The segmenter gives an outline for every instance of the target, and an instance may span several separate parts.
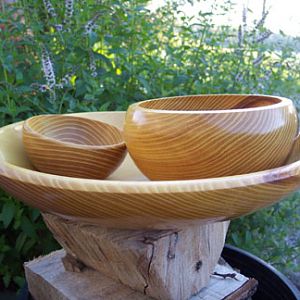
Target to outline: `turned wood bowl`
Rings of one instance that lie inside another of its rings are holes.
[[[280,97],[257,95],[196,95],[155,99],[139,102],[130,106],[127,113],[124,131],[124,136],[128,151],[139,169],[151,180],[174,180],[210,178],[243,174],[282,166],[291,152],[298,129],[297,112],[291,100]]]
[[[73,177],[97,179],[103,179],[110,175],[121,163],[125,159],[126,147],[120,130],[114,126],[95,120],[71,116],[55,115],[41,115],[30,118],[24,122],[23,129],[23,141],[26,152],[30,160],[36,169],[42,172],[59,175]]]
[[[300,188],[300,155],[299,139],[289,162],[285,166],[241,175],[206,179],[169,181],[149,181],[136,167],[128,154],[121,166],[105,180],[97,180],[67,177],[49,174],[36,171],[25,152],[22,136],[22,122],[0,128],[0,187],[23,202],[42,211],[78,221],[83,221],[100,224],[105,227],[139,229],[154,229],[179,228],[201,223],[203,224],[217,221],[228,220],[250,213],[275,203],[292,192]],[[77,116],[103,121],[122,129],[125,116],[125,112],[97,112],[81,114]]]

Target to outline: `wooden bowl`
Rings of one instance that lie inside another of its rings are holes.
[[[130,106],[127,113],[124,131],[124,137],[129,152],[139,169],[149,178],[153,180],[174,180],[208,178],[243,174],[273,168],[283,165],[291,151],[298,129],[298,123],[296,110],[291,100],[279,97],[252,95],[200,95],[196,96],[186,96],[156,99],[136,103]]]
[[[103,179],[110,175],[121,163],[125,159],[126,147],[120,130],[114,126],[99,121],[91,120],[85,118],[57,115],[39,115],[31,118],[25,121],[23,127],[23,140],[26,152],[30,160],[37,170],[46,173],[55,174],[64,176],[97,179]]]
[[[0,128],[0,186],[12,195],[29,205],[37,208],[44,212],[60,215],[68,219],[83,220],[92,223],[97,223],[107,227],[139,229],[151,228],[156,229],[177,228],[194,224],[232,219],[255,211],[278,201],[292,192],[300,188],[300,157],[299,152],[290,158],[292,162],[281,167],[263,171],[235,176],[193,180],[169,181],[149,181],[136,167],[128,154],[121,166],[105,180],[96,180],[66,177],[37,172],[30,162],[23,147],[22,136],[22,122]],[[79,117],[94,118],[122,128],[125,114],[121,112],[84,113]]]

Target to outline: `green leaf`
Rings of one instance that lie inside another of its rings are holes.
[[[0,112],[5,113],[9,113],[9,109],[6,107],[0,107]]]
[[[83,80],[79,79],[77,80],[76,81],[76,93],[75,95],[76,97],[84,95],[86,92],[86,84]]]
[[[37,219],[40,215],[40,211],[37,209],[33,209],[31,213],[31,218],[33,222],[37,220]]]
[[[23,287],[24,283],[25,283],[25,281],[24,277],[19,276],[15,276],[14,275],[13,280],[19,287]]]
[[[21,232],[18,237],[16,241],[15,248],[17,252],[21,252],[21,250],[27,238],[27,235],[23,232]]]
[[[11,201],[6,201],[2,208],[1,219],[3,223],[5,229],[6,228],[7,228],[13,219],[15,212],[15,204]]]
[[[104,55],[101,54],[97,52],[93,52],[95,58],[97,58],[103,61],[104,62],[110,67],[112,66],[111,60]]]
[[[24,79],[23,74],[21,71],[17,70],[16,71],[16,79],[17,83],[22,83],[23,81],[23,77]]]
[[[250,244],[252,241],[252,235],[250,231],[248,230],[246,231],[245,240],[246,244]]]
[[[36,238],[36,232],[33,224],[26,216],[22,216],[21,223],[21,228],[26,235],[32,238]]]
[[[7,288],[9,285],[11,281],[11,274],[10,273],[6,273],[3,277],[3,282],[5,287]]]
[[[150,94],[151,90],[150,86],[148,82],[144,77],[140,76],[138,76],[138,78],[140,82],[143,86],[148,94]]]
[[[231,237],[236,246],[238,246],[240,244],[240,240],[238,235],[236,234],[238,233],[232,233]]]
[[[111,104],[110,102],[105,102],[107,103],[102,104],[99,109],[99,111],[107,111],[109,108]]]
[[[25,254],[29,253],[27,252],[32,249],[36,243],[36,240],[34,239],[30,239],[26,241],[23,247],[23,253]]]
[[[15,114],[17,115],[24,112],[28,112],[31,111],[31,108],[27,106],[18,106],[16,109]]]

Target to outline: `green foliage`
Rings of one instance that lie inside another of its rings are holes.
[[[168,1],[156,11],[149,11],[146,0],[130,0],[75,1],[73,9],[66,10],[64,1],[53,0],[49,1],[21,0],[9,5],[3,1],[0,16],[0,126],[26,118],[34,114],[108,110],[125,110],[131,102],[157,97],[188,94],[223,93],[258,93],[284,95],[297,101],[300,93],[298,56],[292,44],[280,45],[276,42],[268,42],[268,32],[264,26],[263,18],[254,24],[246,24],[246,17],[239,29],[215,25],[212,16],[219,13],[224,15],[234,5],[228,0],[221,5],[213,4],[210,11],[200,11],[194,16],[189,16],[182,12],[179,1]],[[24,206],[5,194],[1,194],[0,211],[0,271],[3,286],[20,285],[22,276],[21,268],[23,261],[54,249],[56,245],[45,227],[37,211]],[[293,261],[284,252],[290,254],[293,248],[283,244],[288,231],[287,219],[291,220],[298,197],[272,208],[233,222],[229,240],[237,245],[260,255],[274,263],[290,266]],[[46,9],[45,2],[51,3],[53,9]],[[299,227],[299,220],[295,224]]]
[[[299,234],[300,222],[300,218],[299,193],[295,193],[284,201],[278,203],[269,208],[267,208],[253,214],[232,221],[229,230],[227,241],[228,242],[238,247],[243,248],[250,252],[267,261],[279,269],[284,272],[289,271],[300,272],[300,238]]]
[[[1,234],[0,239],[0,272],[2,280],[0,286],[6,288],[9,286],[21,287],[24,283],[23,272],[23,262],[38,255],[45,254],[57,248],[58,246],[42,221],[41,215],[37,209],[32,209],[26,206],[1,192],[0,217],[0,230]]]

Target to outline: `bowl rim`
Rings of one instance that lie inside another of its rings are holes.
[[[293,106],[293,101],[285,97],[269,95],[261,94],[226,94],[220,93],[222,94],[199,94],[174,96],[157,98],[149,99],[142,101],[137,102],[130,105],[130,109],[138,108],[138,109],[143,111],[155,113],[182,114],[215,114],[219,113],[221,114],[228,113],[226,114],[234,113],[262,111],[265,110],[274,109],[286,106]],[[279,100],[280,102],[269,105],[256,107],[246,108],[221,109],[203,110],[178,110],[158,109],[148,108],[141,106],[145,103],[160,100],[165,100],[179,98],[185,99],[191,97],[198,97],[200,98],[208,96],[248,96],[261,97]]]
[[[95,192],[110,193],[150,194],[175,192],[180,193],[207,192],[212,190],[229,189],[255,185],[260,184],[266,184],[275,182],[296,176],[300,176],[300,160],[294,162],[277,168],[248,173],[237,175],[202,179],[182,180],[141,181],[135,180],[88,179],[84,178],[69,177],[55,174],[50,174],[19,166],[10,163],[0,158],[0,175],[17,181],[30,183],[37,185],[52,187],[60,189]]]
[[[38,137],[38,138],[67,147],[80,149],[91,150],[96,150],[115,149],[125,147],[126,149],[126,144],[124,138],[122,142],[112,144],[100,145],[94,145],[78,144],[70,142],[64,142],[60,140],[56,139],[40,133],[32,128],[29,123],[32,119],[47,118],[53,118],[57,117],[62,118],[83,119],[87,121],[87,122],[100,123],[113,128],[119,132],[122,137],[122,130],[113,125],[103,122],[99,120],[90,119],[72,115],[64,114],[45,114],[43,115],[39,115],[33,116],[27,119],[23,123],[23,135],[25,130],[27,132],[32,136]]]

